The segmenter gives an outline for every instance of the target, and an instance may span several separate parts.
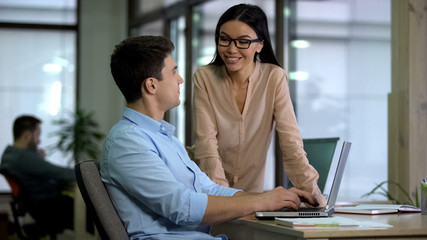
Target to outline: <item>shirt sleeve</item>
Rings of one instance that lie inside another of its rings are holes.
[[[207,205],[207,194],[188,189],[184,184],[177,181],[168,167],[161,158],[155,147],[147,135],[145,138],[135,131],[126,131],[107,141],[108,155],[108,174],[114,184],[139,202],[158,214],[170,220],[176,224],[199,224],[203,218]]]
[[[200,170],[197,173],[199,178],[202,186],[203,192],[209,195],[220,196],[228,196],[226,197],[232,196],[236,193],[243,190],[241,190],[232,188],[219,185],[213,182],[205,173]]]
[[[199,165],[200,169],[207,174],[212,181],[220,185],[227,186],[230,186],[225,176],[225,172],[222,163],[218,150],[217,129],[216,122],[211,103],[209,99],[209,95],[206,84],[204,86],[204,81],[210,75],[202,73],[204,72],[199,70],[194,75],[193,79],[194,85],[194,108],[195,122],[194,129],[196,137],[195,148],[195,158],[200,162]]]
[[[274,116],[276,123],[276,129],[279,135],[279,142],[283,155],[283,162],[286,173],[290,180],[297,188],[313,193],[320,202],[318,203],[323,203],[324,198],[317,185],[318,175],[317,171],[309,164],[306,154],[303,148],[303,142],[298,127],[292,103],[290,97],[288,85],[285,72],[284,71],[274,73],[276,78],[280,79],[277,83],[275,94]]]

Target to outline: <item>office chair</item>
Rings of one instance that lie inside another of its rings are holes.
[[[75,166],[77,184],[81,193],[88,210],[93,216],[96,228],[97,228],[102,240],[128,240],[129,238],[127,232],[116,211],[113,205],[106,189],[101,179],[98,165],[93,161],[84,161]]]
[[[14,223],[14,230],[20,240],[34,240],[44,236],[49,235],[51,240],[55,240],[57,232],[55,231],[50,231],[46,227],[42,227],[38,222],[26,224],[21,224],[21,220],[27,213],[27,201],[28,197],[24,187],[20,184],[18,180],[11,175],[6,169],[0,169],[0,173],[4,176],[8,183],[11,189],[11,193],[12,199],[10,202],[10,206],[12,211]]]
[[[308,159],[310,164],[315,168],[319,175],[318,184],[319,189],[323,192],[324,190],[335,151],[337,143],[339,139],[338,137],[336,138],[329,138],[307,139],[303,139],[304,149],[307,154]],[[287,177],[284,172],[284,185],[285,187],[287,182],[287,187],[292,187],[293,185]]]

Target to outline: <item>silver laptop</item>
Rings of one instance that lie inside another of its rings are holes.
[[[278,211],[274,211],[256,212],[255,216],[260,219],[271,219],[275,217],[296,217],[300,218],[315,217],[331,217],[334,213],[334,208],[338,193],[347,160],[351,146],[351,142],[344,141],[338,162],[335,174],[330,193],[328,199],[326,207],[313,207],[315,208],[307,207],[302,207],[297,210],[290,208],[286,208],[282,210]]]

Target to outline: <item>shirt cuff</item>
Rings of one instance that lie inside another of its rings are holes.
[[[190,206],[189,223],[196,224],[200,224],[204,216],[207,206],[208,200],[208,196],[207,194],[199,193],[193,193],[193,196],[191,197]]]
[[[238,192],[243,191],[241,190],[232,188],[228,188],[228,186],[225,190],[225,192],[224,196],[234,196],[234,194],[236,194]]]

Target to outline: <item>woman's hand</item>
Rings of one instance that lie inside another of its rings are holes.
[[[311,193],[298,189],[294,187],[292,188],[290,188],[289,191],[295,192],[299,197],[302,203],[303,202],[311,206],[315,207],[319,206],[319,204],[316,198]]]

